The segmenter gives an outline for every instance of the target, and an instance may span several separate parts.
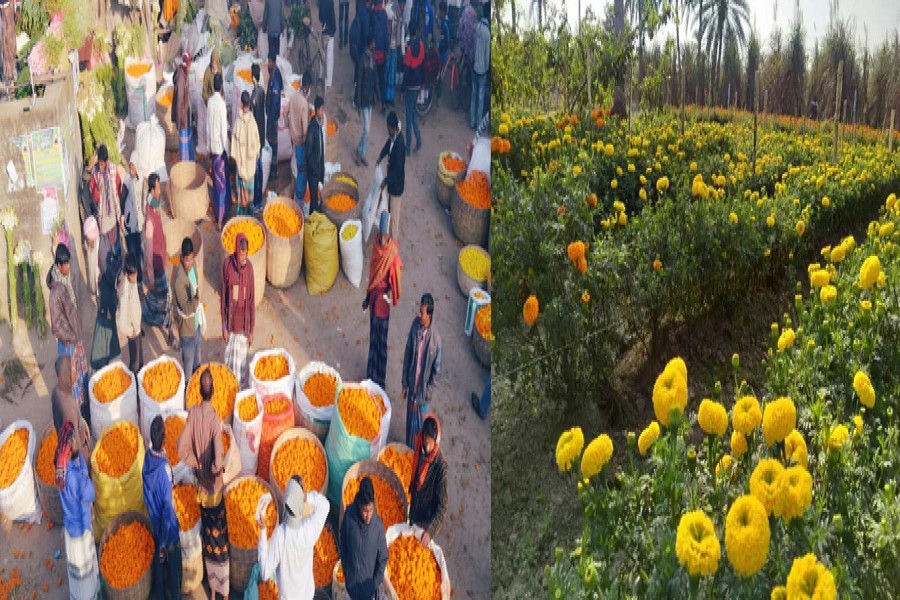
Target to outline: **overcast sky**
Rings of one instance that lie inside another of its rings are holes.
[[[856,36],[860,45],[864,43],[865,35],[864,27],[868,29],[869,48],[877,46],[884,41],[887,35],[900,27],[900,0],[839,0],[839,13],[842,18],[852,17],[855,22]],[[755,25],[760,38],[765,44],[777,21],[778,26],[784,31],[794,19],[796,0],[749,0],[751,11],[751,26]],[[808,51],[812,49],[813,39],[822,39],[828,27],[830,12],[830,0],[799,0],[800,8],[805,26]],[[578,0],[547,0],[549,5],[561,9],[564,5],[571,22],[576,22],[578,13]],[[583,14],[589,5],[597,14],[603,14],[612,0],[580,0]],[[520,13],[528,14],[531,0],[516,0]],[[674,26],[667,29],[674,35]],[[775,10],[777,4],[777,16]],[[659,38],[665,38],[664,34]]]

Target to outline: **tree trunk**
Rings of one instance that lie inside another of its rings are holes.
[[[627,110],[624,89],[624,81],[620,80],[615,83],[613,104],[611,109],[611,113],[625,119]],[[614,0],[614,31],[619,42],[621,43],[625,25],[625,17],[624,0]]]
[[[703,87],[702,83],[703,78],[702,45],[703,15],[703,0],[699,0],[697,43],[697,63],[698,69],[697,92],[697,103],[702,106],[705,95],[701,91]]]
[[[679,98],[680,108],[680,128],[681,136],[684,137],[685,117],[685,110],[684,106],[685,100],[685,79],[683,63],[681,55],[680,38],[680,20],[679,1],[675,0],[676,30],[676,72],[679,78],[678,80],[680,88]]]

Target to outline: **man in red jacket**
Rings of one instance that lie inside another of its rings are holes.
[[[221,299],[222,339],[227,342],[225,353],[225,362],[239,380],[240,390],[245,388],[247,381],[247,356],[249,348],[252,344],[255,321],[255,286],[253,266],[248,259],[249,242],[245,234],[239,233],[236,238],[234,254],[226,258],[223,265]]]

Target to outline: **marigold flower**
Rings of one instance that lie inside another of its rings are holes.
[[[648,197],[647,198],[647,193],[645,189],[641,188],[638,193],[639,197],[642,202],[646,202]]]
[[[611,143],[607,143],[605,146],[604,151],[605,151],[605,155],[609,157],[613,156],[614,152],[615,152],[614,147]]]
[[[810,553],[802,557],[794,559],[787,581],[787,598],[814,598],[818,600],[832,600],[838,598],[833,575],[823,564],[819,563],[815,555]]]
[[[184,417],[177,415],[171,415],[164,420],[166,433],[164,443],[164,449],[170,466],[174,467],[180,460],[178,452],[178,441],[184,429],[186,423]]]
[[[337,406],[341,420],[350,434],[371,441],[378,435],[381,425],[381,412],[374,398],[364,388],[345,387],[338,393]]]
[[[733,468],[734,460],[732,456],[728,454],[724,454],[717,464],[715,468],[715,473],[716,477],[720,477],[724,474],[730,474]]]
[[[392,486],[384,478],[370,475],[374,490],[377,509],[384,525],[385,531],[392,525],[403,522],[405,517],[402,502]],[[345,507],[352,503],[359,489],[361,477],[348,480],[343,495],[343,500]]]
[[[745,495],[738,498],[731,506],[726,519],[725,532],[725,540],[726,554],[735,572],[740,576],[748,577],[756,574],[766,562],[769,548],[770,534],[768,515],[766,509],[758,499],[751,495]]]
[[[313,561],[314,579],[316,588],[322,588],[328,586],[331,582],[335,565],[339,559],[337,546],[335,540],[334,535],[329,527],[324,527],[314,547]]]
[[[414,467],[413,460],[414,456],[412,451],[402,452],[391,446],[387,446],[378,458],[379,461],[389,467],[398,477],[409,498],[409,488],[412,481]]]
[[[878,279],[881,274],[881,265],[878,256],[873,255],[866,258],[860,270],[859,283],[859,287],[865,290],[867,290],[877,283]]]
[[[802,516],[803,512],[811,505],[812,495],[812,477],[804,467],[794,466],[784,470],[776,482],[777,494],[777,500],[774,512],[775,516],[783,517],[787,523],[794,518]]]
[[[754,469],[750,479],[750,493],[762,503],[768,514],[772,514],[776,507],[779,499],[777,482],[779,478],[785,470],[781,463],[774,459],[766,458],[768,459],[761,459]]]
[[[333,210],[336,212],[346,212],[351,210],[357,205],[357,200],[348,194],[338,193],[340,194],[334,194],[325,199],[325,203]]]
[[[808,468],[808,452],[806,443],[801,433],[795,429],[785,439],[785,455],[789,463],[796,464],[804,468]]]
[[[766,445],[770,446],[775,443],[783,441],[795,427],[796,423],[796,408],[792,400],[787,397],[781,397],[766,404],[763,416],[763,435]]]
[[[669,426],[671,411],[677,409],[683,412],[687,402],[688,393],[687,374],[686,367],[683,360],[677,358],[670,361],[655,381],[652,397],[655,415],[658,421],[663,425]]]
[[[698,423],[701,429],[708,435],[713,435],[719,437],[724,434],[728,426],[728,418],[727,411],[721,403],[715,402],[709,399],[704,399],[699,406],[698,415]]]
[[[613,452],[613,443],[610,437],[605,434],[601,434],[589,443],[582,456],[581,469],[583,477],[588,479],[598,474],[609,461]]]
[[[104,431],[94,452],[98,468],[104,474],[113,478],[119,478],[131,468],[138,454],[140,442],[140,434],[137,427],[129,421],[120,421]]]
[[[244,233],[248,241],[248,256],[253,256],[261,249],[264,242],[264,232],[259,223],[251,219],[232,221],[227,225],[222,233],[222,242],[224,250],[229,254],[234,254],[236,239],[239,233]]]
[[[839,451],[842,447],[849,439],[849,432],[846,426],[842,424],[831,427],[832,428],[829,435],[828,446],[829,444],[829,450],[835,451]]]
[[[246,423],[255,419],[259,413],[259,407],[257,402],[257,398],[255,394],[250,394],[242,399],[238,404],[237,409],[240,420]]]
[[[845,258],[847,250],[846,246],[841,244],[835,246],[832,250],[829,258],[832,263],[837,264],[841,262]]]
[[[400,600],[441,600],[441,573],[433,553],[430,549],[426,548],[413,536],[401,536],[394,540],[388,548],[388,556],[387,571],[390,581]]]
[[[230,543],[238,548],[253,549],[257,547],[259,536],[259,528],[256,517],[256,512],[260,497],[269,490],[259,481],[252,478],[242,480],[225,495],[227,525]],[[277,510],[274,502],[270,502],[265,511],[265,520],[267,532],[267,537],[271,538],[277,523]]]
[[[777,346],[778,352],[782,352],[787,349],[793,346],[795,339],[795,331],[791,328],[785,328],[782,332],[778,339]]]
[[[337,381],[334,376],[326,373],[316,373],[308,378],[303,388],[304,393],[310,401],[313,406],[322,407],[333,405],[337,394]]]
[[[583,241],[578,240],[569,244],[567,248],[567,254],[570,261],[575,262],[580,258],[584,258],[587,246]]]
[[[489,256],[476,248],[467,246],[460,251],[459,258],[460,265],[465,273],[477,281],[483,281],[487,279],[490,273],[491,263]]]
[[[831,280],[831,275],[826,269],[818,269],[810,272],[810,285],[814,288],[821,288],[829,284]]]
[[[266,381],[276,381],[289,375],[289,365],[287,360],[282,354],[270,354],[260,358],[255,364],[254,375],[257,380]]]
[[[200,519],[200,512],[197,486],[188,484],[181,484],[173,486],[173,503],[179,523],[180,531],[189,531],[195,526]]]
[[[746,436],[759,426],[762,420],[762,413],[757,399],[753,396],[747,396],[740,398],[733,408],[733,426],[735,431]],[[739,454],[735,453],[736,457]]]
[[[654,420],[642,431],[638,439],[638,449],[641,456],[645,456],[650,447],[658,438],[660,434],[660,427],[658,422]]]
[[[787,600],[787,592],[785,586],[777,586],[772,589],[771,593],[770,600]]]
[[[733,225],[734,225],[738,224],[739,220],[738,214],[732,211],[729,215],[729,222]]]
[[[859,437],[862,435],[864,422],[860,415],[856,415],[853,417],[853,421],[855,429],[854,433],[855,437]]]
[[[863,312],[867,312],[871,311],[872,307],[872,305],[871,301],[867,300],[863,300],[859,302],[860,308]]]
[[[876,393],[868,375],[862,371],[857,371],[854,377],[853,386],[862,404],[868,408],[873,408],[876,400]]]
[[[121,398],[130,386],[133,380],[131,376],[125,372],[121,365],[117,365],[104,373],[94,385],[93,390],[94,396],[99,403],[105,404]]]
[[[523,306],[523,320],[529,327],[534,325],[539,314],[539,303],[537,297],[534,295],[530,295]]]
[[[580,427],[574,427],[563,432],[558,439],[556,450],[556,460],[558,468],[562,473],[568,472],[577,458],[581,453],[584,446],[584,437]]]
[[[280,596],[277,584],[273,578],[269,580],[259,580],[257,584],[257,588],[259,600],[279,600]]]
[[[163,402],[172,398],[177,392],[182,380],[182,375],[174,361],[166,357],[144,372],[142,384],[145,393],[156,402]]]
[[[122,589],[127,588],[135,584],[151,566],[155,545],[152,535],[140,521],[134,521],[121,527],[105,541],[100,559],[100,569],[106,584],[115,589]]]
[[[668,177],[664,177],[659,178],[656,182],[656,187],[657,191],[661,194],[665,192],[669,187],[669,181]]]
[[[888,222],[879,226],[878,233],[879,237],[888,237],[894,232],[895,226],[894,222]]]
[[[302,227],[302,221],[298,213],[285,204],[279,203],[271,203],[266,207],[263,218],[265,224],[269,231],[282,238],[292,238],[300,232]]]
[[[796,233],[798,237],[802,237],[804,234],[806,229],[806,225],[804,221],[800,220],[798,220],[795,227]]]
[[[686,513],[681,517],[676,534],[676,553],[680,564],[693,576],[709,576],[716,572],[721,555],[721,546],[715,531],[714,525],[707,515],[698,510]]]
[[[456,173],[466,168],[467,164],[462,160],[452,155],[448,155],[443,158],[443,165],[446,170],[452,173]]]
[[[9,435],[0,450],[0,489],[5,489],[11,486],[18,477],[24,465],[27,455],[29,439],[29,431],[23,427]]]
[[[457,189],[460,196],[464,201],[477,209],[486,210],[491,208],[491,187],[486,175],[479,171],[472,171],[466,178],[457,185]]]
[[[50,431],[42,441],[40,446],[36,463],[37,474],[43,483],[49,486],[54,486],[56,473],[55,456],[58,444],[57,431],[52,427]],[[2,449],[0,449],[0,460],[5,461],[6,457]],[[27,430],[23,429],[18,431],[23,431],[27,434]]]
[[[272,471],[275,483],[284,492],[288,482],[294,475],[300,475],[306,490],[320,490],[324,487],[326,472],[326,459],[324,454],[312,440],[295,437],[282,443],[274,457],[272,464]]]

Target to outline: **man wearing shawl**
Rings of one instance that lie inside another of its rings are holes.
[[[442,341],[433,323],[434,301],[430,292],[422,296],[418,315],[412,322],[408,336],[403,361],[401,398],[407,402],[406,443],[410,448],[414,448],[418,434],[428,413],[433,394],[433,390],[440,375],[442,355]]]
[[[440,425],[437,418],[432,415],[425,419],[422,429],[417,436],[414,454],[414,470],[410,488],[409,522],[420,527],[424,530],[420,540],[423,546],[427,546],[439,531],[445,519],[448,505],[447,478],[447,465],[440,450]]]
[[[144,284],[147,290],[142,306],[143,320],[152,326],[161,327],[168,336],[168,344],[173,342],[171,298],[166,268],[168,262],[165,233],[163,229],[160,205],[161,197],[161,185],[157,173],[151,173],[148,179],[148,187],[147,208],[144,226],[144,241],[145,277]]]
[[[183,52],[181,68],[176,69],[174,76],[174,88],[172,104],[172,120],[176,125],[179,132],[179,139],[180,161],[194,160],[194,154],[190,116],[190,104],[188,80],[188,72],[192,58],[188,52]]]
[[[227,108],[222,94],[223,84],[222,73],[216,73],[213,78],[213,94],[209,97],[207,113],[209,145],[212,166],[214,207],[217,224],[220,229],[229,210],[230,198],[228,192],[227,159],[228,137]]]
[[[99,249],[98,260],[100,277],[105,272],[109,254],[121,255],[122,238],[124,237],[124,221],[121,208],[121,194],[123,187],[122,180],[117,168],[109,162],[108,150],[104,144],[97,149],[97,162],[92,169],[89,188],[96,207],[96,217],[99,228]]]
[[[363,303],[363,310],[370,309],[370,339],[367,369],[367,377],[383,388],[385,387],[389,322],[391,305],[397,306],[401,296],[402,264],[399,254],[399,247],[396,241],[391,239],[389,233],[390,214],[384,211],[380,216],[379,231],[374,243],[371,257],[369,279],[366,298]]]
[[[253,266],[248,259],[248,239],[244,233],[237,233],[234,253],[224,260],[222,275],[221,303],[222,339],[227,342],[225,352],[225,362],[238,379],[240,389],[244,389],[247,381],[247,356],[249,347],[252,346],[255,321],[255,287]]]
[[[214,390],[212,373],[206,368],[200,376],[200,391],[202,402],[189,410],[184,429],[178,441],[179,459],[196,472],[201,518],[201,541],[208,582],[215,599],[229,597],[229,541],[223,480],[225,451],[222,439],[223,425],[212,404]]]
[[[277,177],[278,137],[278,122],[281,115],[281,99],[284,88],[282,74],[276,63],[275,58],[270,54],[268,61],[269,80],[266,92],[266,140],[272,150],[272,157],[269,182],[273,182]],[[265,200],[263,196],[263,205]]]

